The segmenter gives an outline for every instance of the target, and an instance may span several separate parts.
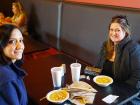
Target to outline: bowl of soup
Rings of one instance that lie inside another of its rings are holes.
[[[69,93],[65,90],[52,90],[54,91],[50,91],[47,95],[46,97],[48,101],[52,102],[53,103],[60,104],[66,101],[69,97]]]
[[[99,75],[95,77],[94,76],[93,81],[98,85],[104,87],[108,86],[113,83],[113,79],[111,77],[104,75]]]

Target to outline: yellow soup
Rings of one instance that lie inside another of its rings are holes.
[[[59,101],[64,100],[67,96],[68,95],[67,91],[63,90],[58,90],[60,91],[55,91],[55,92],[51,94],[49,98],[53,101]]]
[[[100,77],[96,79],[96,82],[99,83],[103,84],[106,83],[110,83],[111,81],[111,79],[107,77]]]

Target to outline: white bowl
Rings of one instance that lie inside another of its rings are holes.
[[[99,75],[95,77],[94,76],[93,81],[98,85],[104,87],[106,87],[113,83],[113,79],[111,77],[104,75]]]
[[[46,97],[48,101],[52,102],[53,103],[60,104],[67,100],[69,97],[69,93],[67,91],[63,90],[59,90],[61,89],[57,90],[54,90],[49,92]]]

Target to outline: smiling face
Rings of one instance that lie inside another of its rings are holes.
[[[118,43],[125,38],[126,34],[126,32],[121,28],[120,24],[116,23],[112,23],[110,26],[109,32],[109,36],[112,42],[117,43]]]
[[[15,60],[19,60],[23,57],[22,56],[24,49],[23,37],[21,31],[20,33],[19,29],[16,28],[14,29],[13,30],[10,37],[8,42],[6,46],[4,47],[3,51],[6,57],[10,58],[12,61],[13,62],[17,61]]]

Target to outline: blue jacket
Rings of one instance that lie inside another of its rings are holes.
[[[115,47],[116,53],[116,55],[113,66],[114,76],[115,77],[113,77],[115,81],[120,82],[124,82],[129,84],[135,87],[140,89],[140,45],[132,40],[130,37],[127,37],[122,41]],[[100,53],[100,55],[97,65],[96,63],[96,67],[103,69],[103,65],[106,59],[105,57],[106,53],[105,44],[107,43],[104,43]]]
[[[20,68],[15,64],[11,63],[11,64],[4,65],[0,65],[0,105],[27,105],[27,95],[23,80],[23,78],[26,74],[25,71]]]

